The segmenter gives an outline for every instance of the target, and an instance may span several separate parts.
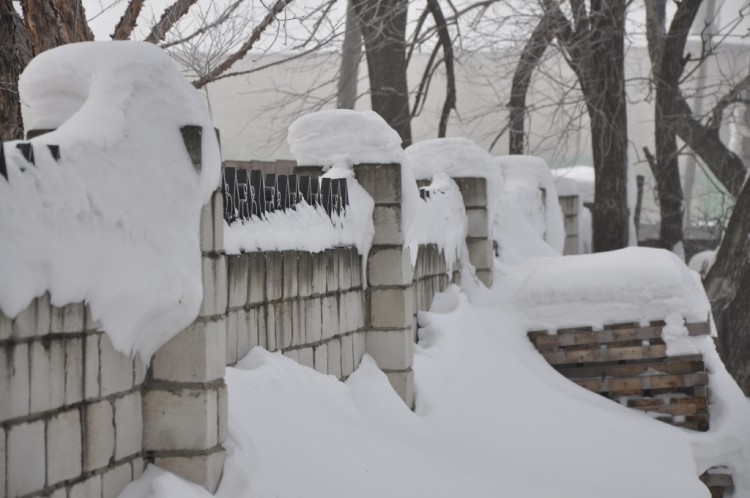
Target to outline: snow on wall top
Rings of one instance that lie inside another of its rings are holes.
[[[684,263],[671,252],[660,249],[632,247],[616,251],[560,258],[542,258],[526,261],[520,270],[527,272],[515,294],[514,301],[525,311],[531,327],[547,328],[551,329],[585,325],[601,326],[610,323],[638,321],[644,323],[676,315],[690,322],[706,321],[710,312],[710,305],[697,274],[686,267]]]
[[[291,152],[298,164],[323,166],[325,170],[334,165],[341,167],[350,167],[354,164],[371,163],[402,163],[404,155],[401,145],[401,139],[396,131],[389,127],[385,121],[375,112],[339,109],[312,113],[299,118],[289,127],[287,139]]]
[[[117,350],[126,353],[138,353],[146,361],[165,342],[193,321],[199,310],[202,297],[199,233],[200,210],[219,181],[220,156],[218,142],[202,96],[182,77],[167,54],[151,44],[139,42],[90,42],[62,46],[39,55],[30,63],[20,78],[21,99],[26,105],[26,129],[57,129],[31,140],[35,153],[35,167],[25,161],[13,142],[5,143],[9,179],[0,178],[0,293],[0,309],[11,318],[26,307],[33,298],[49,290],[52,304],[59,305],[87,300],[94,318],[99,320]],[[186,125],[202,126],[202,171],[194,169],[179,129]],[[56,162],[47,151],[46,144],[59,144],[61,157]]]
[[[592,166],[579,165],[571,167],[554,169],[552,173],[557,179],[557,183],[560,195],[579,195],[582,201],[587,203],[594,202],[594,192],[595,172]],[[574,181],[577,185],[575,192],[572,187],[568,186],[570,180]]]
[[[473,177],[496,178],[502,185],[502,176],[499,172],[493,156],[472,141],[465,138],[452,137],[427,140],[415,143],[406,149],[406,157],[416,179],[429,179],[439,172],[445,173],[452,177]]]

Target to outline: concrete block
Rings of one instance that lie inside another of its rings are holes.
[[[367,265],[368,285],[373,286],[381,286],[406,285],[411,283],[412,279],[412,273],[411,262],[409,252],[400,246],[396,247],[382,247],[374,246],[370,251]]]
[[[258,345],[263,348],[268,350],[267,339],[267,310],[265,306],[261,306],[257,308],[258,332]]]
[[[121,398],[117,398],[114,402],[115,430],[116,437],[115,442],[115,460],[119,460],[135,454],[141,451],[143,431],[143,424],[141,392],[134,392]]]
[[[299,359],[298,350],[296,349],[290,349],[282,352],[283,355],[288,358],[298,363],[299,363]]]
[[[101,480],[101,475],[95,475],[86,480],[76,484],[71,487],[68,494],[68,498],[89,498],[101,496],[102,491]]]
[[[343,291],[350,289],[352,286],[352,270],[355,265],[352,255],[352,251],[357,251],[349,246],[335,249],[338,253],[338,260],[339,266],[338,273],[339,279],[338,284],[338,288]]]
[[[64,341],[65,359],[65,390],[64,401],[65,405],[70,405],[79,402],[83,400],[84,378],[84,371],[83,338],[71,338]]]
[[[373,241],[373,245],[400,245],[403,243],[402,228],[402,214],[400,205],[375,205],[373,213],[373,222],[375,229]]]
[[[218,402],[217,390],[204,388],[188,389],[177,389],[168,390],[150,390],[145,392],[143,398],[143,450],[159,450],[163,451],[182,450],[203,450],[211,448],[217,444]]]
[[[10,426],[7,430],[7,445],[6,449],[7,457],[7,492],[9,498],[25,495],[42,489],[45,484],[45,425],[43,419],[33,422]]]
[[[237,312],[237,326],[236,330],[237,337],[236,350],[237,360],[239,360],[245,356],[249,352],[250,346],[247,313],[244,309]]]
[[[133,383],[136,387],[141,385],[144,383],[148,368],[143,362],[139,354],[136,354],[134,358],[134,378]]]
[[[493,275],[492,270],[476,270],[476,277],[486,286],[491,288],[493,280]]]
[[[266,289],[266,299],[269,301],[273,301],[281,299],[283,294],[283,283],[282,279],[283,271],[283,253],[279,252],[265,252],[265,257],[266,273],[265,277]]]
[[[225,346],[225,362],[229,365],[234,365],[237,360],[237,345],[238,323],[237,311],[228,313],[224,344]]]
[[[112,469],[105,472],[102,476],[102,498],[117,498],[122,491],[130,482],[132,478],[132,471],[131,464],[127,462]]]
[[[322,338],[322,298],[318,297],[306,299],[303,304],[304,308],[304,320],[306,327],[306,335],[305,342],[309,344],[319,342]]]
[[[60,413],[49,419],[46,433],[47,485],[52,485],[79,476],[82,471],[82,436],[80,410],[76,409]]]
[[[300,346],[305,344],[306,332],[306,323],[304,319],[304,303],[298,298],[291,302],[292,312],[292,346]]]
[[[566,235],[570,236],[574,235],[578,235],[578,229],[579,231],[578,222],[578,218],[574,216],[564,216],[564,226]]]
[[[278,332],[277,337],[278,341],[277,346],[278,349],[285,349],[291,347],[293,338],[293,312],[292,301],[287,300],[276,304],[276,308],[279,314],[279,322],[277,322]]]
[[[369,311],[365,291],[357,291],[356,299],[358,303],[357,310],[358,310],[356,318],[357,318],[357,330],[364,328],[366,323]]]
[[[298,359],[299,363],[310,368],[314,368],[314,356],[312,347],[306,347],[308,348],[303,348],[299,350],[298,355]]]
[[[84,395],[86,399],[98,398],[100,395],[100,381],[99,377],[100,363],[100,348],[99,346],[101,334],[93,334],[85,336],[84,347]]]
[[[0,340],[7,340],[11,338],[13,331],[13,323],[11,319],[7,317],[0,311]]]
[[[228,308],[236,308],[245,306],[248,301],[249,263],[249,259],[247,254],[240,254],[238,255],[231,255],[227,256],[228,303]]]
[[[352,332],[360,328],[360,322],[362,322],[363,309],[362,292],[357,290],[341,294],[339,307],[340,327],[341,333]]]
[[[578,214],[580,204],[578,196],[561,196],[558,198],[562,212],[566,215],[572,215],[574,216]]]
[[[298,252],[297,268],[298,294],[301,297],[307,297],[311,295],[313,291],[313,257],[312,253],[303,251]]]
[[[457,183],[463,198],[465,208],[478,207],[487,207],[487,190],[486,179],[475,177],[470,178],[452,178]]]
[[[363,277],[362,274],[363,270],[362,265],[362,256],[357,253],[356,249],[352,248],[352,263],[351,274],[352,280],[351,287],[358,289],[362,288]]]
[[[44,293],[43,295],[32,300],[28,307],[16,316],[12,322],[12,336],[16,338],[24,338],[45,335],[51,332],[51,311],[50,298],[48,293]]]
[[[328,365],[327,344],[322,344],[314,347],[314,369],[318,372],[324,374],[328,374]]]
[[[83,467],[85,471],[90,471],[107,466],[114,454],[115,442],[114,410],[111,402],[105,400],[86,405],[84,409],[84,454]]]
[[[205,317],[225,313],[227,308],[228,300],[227,264],[225,256],[211,257],[202,257],[202,268],[203,300],[199,315]]]
[[[219,444],[222,444],[227,439],[228,423],[228,389],[226,384],[221,384],[217,389],[218,409],[217,407],[218,427],[218,434],[217,439]]]
[[[322,339],[324,340],[335,336],[340,333],[339,322],[338,299],[338,295],[331,295],[322,297]]]
[[[326,292],[331,293],[339,291],[339,265],[340,253],[335,249],[328,249],[325,251],[326,259]]]
[[[411,367],[413,363],[413,344],[410,327],[405,329],[389,331],[368,331],[366,338],[366,351],[373,357],[380,368],[384,370],[403,370]]]
[[[145,469],[145,463],[143,459],[139,457],[131,461],[132,473],[132,480],[138,479],[143,473]]]
[[[129,390],[133,385],[133,358],[123,354],[115,350],[106,334],[102,334],[100,342],[101,380],[101,395],[105,396]]]
[[[85,318],[84,304],[82,302],[68,304],[62,307],[51,307],[50,333],[74,333],[83,331]]]
[[[242,356],[242,357],[253,348],[259,345],[259,339],[258,335],[259,331],[258,320],[258,308],[250,308],[246,313],[246,323],[247,351]]]
[[[223,213],[223,194],[219,191],[214,191],[209,202],[202,207],[200,223],[200,239],[202,252],[216,252],[223,249],[223,230],[224,226]]]
[[[29,360],[29,346],[25,343],[10,343],[4,346],[4,350],[0,355],[0,404],[0,420],[5,421],[11,419],[28,415],[30,406],[30,383]]]
[[[328,373],[338,378],[342,378],[341,351],[341,344],[338,338],[336,337],[326,343],[327,347]]]
[[[577,235],[573,236],[566,236],[563,253],[565,255],[575,255],[579,254],[579,240]]]
[[[374,200],[375,204],[401,204],[401,165],[397,163],[391,163],[389,164],[358,164],[353,167],[355,177],[360,184]]]
[[[223,472],[223,466],[226,453],[222,450],[206,455],[185,456],[173,457],[156,457],[154,464],[164,469],[202,486],[210,493],[215,493],[220,483]]]
[[[66,488],[62,487],[61,487],[52,492],[47,498],[67,498],[67,492]]]
[[[266,264],[265,253],[259,252],[247,253],[249,269],[248,276],[248,304],[253,305],[263,303],[266,299]]]
[[[282,299],[293,298],[298,297],[298,255],[297,251],[284,251],[282,254],[282,272],[281,276],[282,280]],[[276,277],[279,278],[278,274]]]
[[[357,332],[352,334],[353,356],[353,361],[354,369],[357,369],[366,351],[366,332]]]
[[[414,404],[413,370],[409,369],[405,371],[395,372],[386,372],[387,377],[392,386],[409,408],[413,408]]]
[[[487,239],[467,239],[467,243],[469,254],[470,263],[478,270],[485,270],[492,269],[494,262],[494,253],[491,240]]]
[[[326,252],[313,253],[312,258],[313,259],[312,274],[312,295],[316,295],[325,294],[327,289],[327,277],[328,269],[327,271],[328,260]]]
[[[100,320],[94,318],[94,316],[89,304],[90,303],[84,303],[84,331],[103,331],[103,327]]]
[[[344,378],[349,376],[353,372],[354,368],[353,343],[353,337],[350,333],[349,335],[345,335],[340,338],[341,346],[341,376]]]
[[[157,351],[152,360],[152,370],[154,379],[159,380],[177,382],[208,382],[223,377],[226,360],[227,320],[222,318],[217,320],[198,320],[169,341]],[[236,313],[232,313],[229,318],[236,317]]]
[[[489,222],[488,217],[488,212],[486,208],[471,208],[466,210],[466,214],[468,219],[468,224],[467,237],[490,238]]]
[[[37,342],[30,343],[30,379],[31,383],[30,396],[30,414],[58,408],[64,405],[65,376],[60,374],[64,372],[65,354],[62,340],[52,340],[47,343]]]
[[[411,323],[413,315],[413,292],[410,286],[402,288],[394,288],[382,289],[374,288],[370,289],[370,322],[374,328],[395,328],[406,327]]]

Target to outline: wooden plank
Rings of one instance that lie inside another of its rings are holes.
[[[704,402],[673,404],[665,404],[649,406],[641,405],[630,406],[632,408],[640,411],[657,413],[674,416],[679,416],[698,415],[707,413],[707,407],[704,399]]]
[[[710,335],[711,330],[710,329],[710,324],[707,322],[698,322],[696,323],[692,323],[686,324],[686,328],[687,328],[690,336]]]
[[[553,365],[580,364],[634,360],[659,359],[666,358],[666,345],[650,345],[648,346],[592,349],[568,351],[567,350],[555,351],[541,351],[541,353],[549,363]]]
[[[686,356],[668,357],[659,361],[649,361],[637,363],[601,365],[559,365],[555,367],[562,375],[570,379],[577,378],[610,377],[636,377],[650,371],[659,372],[665,374],[683,374],[705,372],[705,366],[701,355],[690,355]]]
[[[714,473],[709,470],[700,476],[700,480],[710,487],[721,487],[730,488],[734,486],[733,479],[730,474],[722,473]]]
[[[617,395],[631,395],[636,391],[649,391],[653,389],[678,389],[700,385],[707,385],[709,376],[705,373],[694,373],[696,374],[678,375],[662,375],[646,376],[630,378],[613,378],[573,379],[573,382],[592,391],[599,393],[611,393]]]

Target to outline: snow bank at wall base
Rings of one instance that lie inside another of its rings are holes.
[[[218,183],[221,168],[218,141],[202,97],[180,74],[171,59],[153,44],[137,42],[90,42],[61,46],[38,55],[27,67],[20,79],[21,98],[25,105],[26,129],[55,129],[30,141],[35,153],[35,166],[25,162],[14,142],[4,143],[9,179],[0,178],[0,256],[0,308],[8,317],[18,314],[34,298],[49,290],[53,306],[87,300],[94,320],[99,320],[117,350],[130,355],[137,352],[146,363],[155,351],[197,317],[202,297],[199,233],[200,210]],[[179,129],[187,125],[202,126],[202,166],[199,172],[193,167]],[[47,151],[46,144],[59,145],[61,158],[56,161]]]

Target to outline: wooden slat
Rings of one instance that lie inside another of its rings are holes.
[[[676,416],[698,415],[707,413],[707,404],[704,398],[696,398],[694,397],[690,399],[696,400],[692,403],[681,403],[677,404],[673,403],[669,404],[661,404],[649,406],[636,404],[629,407],[642,411],[657,413]]]
[[[666,358],[666,345],[648,345],[650,346],[626,347],[620,347],[567,351],[568,350],[554,351],[541,351],[541,353],[549,363],[553,365],[580,364],[634,360],[659,359]]]
[[[624,395],[637,391],[645,391],[655,389],[678,389],[700,385],[707,385],[709,376],[705,373],[694,373],[696,374],[678,375],[662,375],[646,376],[630,378],[615,378],[573,379],[575,383],[592,391],[599,393],[612,393],[620,395]]]
[[[559,365],[554,367],[564,376],[570,379],[579,378],[608,377],[635,377],[650,371],[655,371],[667,374],[684,374],[701,372],[705,371],[705,366],[701,355],[691,355],[687,356],[668,357],[659,361],[648,361],[639,363],[577,366],[572,365]]]
[[[705,483],[707,486],[711,487],[715,486],[720,487],[734,487],[732,476],[730,474],[705,472],[704,474],[700,476],[701,481]]]

